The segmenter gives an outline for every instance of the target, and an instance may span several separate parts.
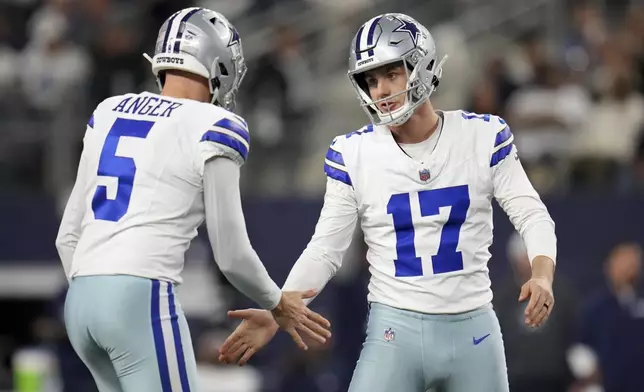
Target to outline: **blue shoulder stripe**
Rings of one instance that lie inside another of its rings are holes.
[[[345,166],[345,165],[342,154],[339,152],[335,150],[330,147],[328,150],[326,155],[326,159],[339,165]]]
[[[349,133],[345,136],[347,139],[355,135],[363,135],[361,134],[369,133],[374,131],[374,127],[373,124],[369,124],[369,125],[357,131],[354,131]]]
[[[513,147],[513,144],[511,143],[492,154],[491,160],[490,163],[490,167],[494,167],[509,155]]]
[[[92,115],[89,120],[87,125],[93,129],[94,127],[94,115]]]
[[[226,129],[235,133],[243,138],[248,143],[250,143],[250,135],[247,128],[227,118],[223,118],[215,123],[214,126]]]
[[[245,161],[248,155],[248,148],[240,141],[229,135],[220,132],[214,131],[207,131],[202,137],[200,141],[208,141],[217,143],[231,148],[239,153]]]
[[[512,135],[511,130],[509,126],[507,126],[497,133],[495,141],[494,147],[497,147],[502,144],[508,140],[509,140]]]
[[[324,168],[326,175],[331,178],[342,182],[352,187],[352,183],[349,175],[348,172],[332,167],[325,163]]]

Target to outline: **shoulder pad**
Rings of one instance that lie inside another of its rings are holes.
[[[353,136],[361,136],[365,134],[371,133],[375,130],[373,124],[369,124],[356,131],[351,132],[345,135],[344,134],[344,138],[348,139],[352,137]]]
[[[324,171],[328,177],[344,183],[351,186],[352,184],[343,156],[344,148],[344,144],[346,140],[346,135],[342,135],[334,138],[325,156]]]
[[[250,146],[250,135],[247,124],[242,117],[231,114],[218,120],[210,126],[210,129],[203,133],[199,142],[212,142],[226,147],[231,150],[236,152],[245,161],[247,158]]]
[[[461,115],[464,120],[472,121],[476,121],[477,130],[485,133],[483,140],[491,146],[492,152],[490,159],[490,167],[494,167],[509,155],[512,150],[514,137],[509,126],[504,119],[496,115],[471,113],[466,111],[461,111]]]

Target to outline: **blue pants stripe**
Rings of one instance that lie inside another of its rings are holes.
[[[190,388],[188,380],[187,371],[185,362],[182,342],[175,305],[175,297],[172,288],[173,286],[169,284],[168,287],[169,309],[170,313],[172,329],[179,373],[181,382],[182,392],[190,392]]]
[[[162,392],[172,392],[172,388],[170,380],[169,369],[167,359],[167,355],[165,347],[162,327],[160,313],[160,282],[154,279],[152,282],[151,309],[151,319],[155,345],[157,359],[162,387]]]

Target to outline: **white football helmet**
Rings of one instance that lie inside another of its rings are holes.
[[[243,54],[240,36],[234,26],[221,14],[211,10],[203,8],[194,7],[181,10],[169,17],[160,28],[156,43],[154,57],[150,58],[147,54],[143,55],[152,63],[152,71],[156,77],[160,90],[164,82],[164,70],[176,69],[192,73],[207,78],[212,98],[211,103],[221,106],[232,111],[235,105],[235,95],[247,70]]]
[[[400,125],[406,122],[418,107],[429,98],[436,88],[442,75],[442,65],[448,56],[444,56],[439,63],[434,40],[425,27],[409,16],[398,13],[388,13],[373,18],[360,27],[353,39],[350,50],[348,75],[353,84],[363,108],[374,125]],[[407,76],[407,85],[406,89],[391,96],[374,101],[370,96],[363,72],[396,62],[404,63]],[[407,95],[404,105],[392,111],[384,112],[378,108],[378,104],[392,99],[403,94]]]

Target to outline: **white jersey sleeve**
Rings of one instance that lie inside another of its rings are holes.
[[[87,164],[86,151],[84,148],[79,162],[75,184],[69,197],[62,217],[55,244],[64,269],[65,274],[68,279],[70,278],[73,258],[75,250],[81,235],[81,228],[86,209],[85,195],[85,191]],[[93,115],[87,125],[86,133],[91,131],[93,126]]]
[[[202,132],[199,137],[197,160],[196,164],[199,173],[203,174],[204,167],[204,163],[215,157],[225,157],[235,162],[238,166],[242,166],[245,162],[248,156],[250,145],[250,134],[247,124],[242,118],[227,111],[226,115],[216,121],[207,129]]]
[[[237,164],[228,159],[219,158],[210,161],[206,164],[204,174],[204,202],[207,228],[215,259],[221,271],[234,287],[256,302],[265,309],[274,309],[281,299],[281,291],[269,275],[250,243],[247,233],[241,202],[239,187],[239,180],[240,172]]]
[[[541,199],[529,180],[520,162],[517,149],[513,142],[514,137],[508,124],[501,118],[493,117],[490,129],[490,165],[494,196],[508,216],[515,228],[524,240],[530,261],[540,255],[546,256],[556,262],[556,244],[555,225]]]
[[[355,192],[352,186],[350,177],[342,156],[342,147],[343,137],[337,137],[331,145],[326,156],[324,168],[327,175],[327,182],[324,202],[314,234],[306,248],[293,267],[284,285],[283,290],[303,290],[314,289],[319,293],[340,268],[345,254],[351,243],[358,218],[358,210]],[[311,301],[306,299],[306,303]]]

